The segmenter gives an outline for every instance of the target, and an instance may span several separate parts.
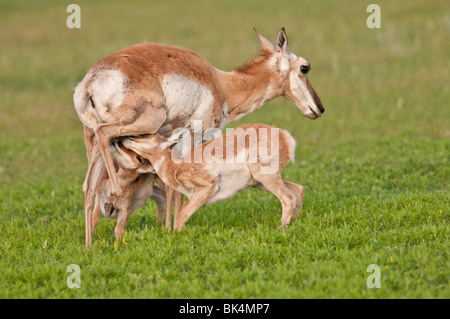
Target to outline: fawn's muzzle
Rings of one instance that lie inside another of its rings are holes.
[[[113,204],[114,203],[105,203],[104,207],[105,213],[106,216],[107,214],[109,218],[113,212],[114,212],[115,208]]]

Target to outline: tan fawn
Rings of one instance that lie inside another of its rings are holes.
[[[180,141],[180,136],[187,133],[182,131],[168,139],[157,134],[140,137],[129,137],[122,142],[125,147],[148,159],[163,182],[188,197],[175,221],[174,229],[180,231],[194,212],[204,205],[214,203],[225,199],[250,186],[257,187],[270,192],[278,197],[282,205],[281,227],[286,227],[289,222],[296,219],[303,202],[303,186],[284,180],[281,176],[282,169],[290,162],[294,161],[295,141],[287,131],[263,124],[247,124],[199,146],[188,156],[183,159],[177,158],[177,154],[171,150],[171,146]]]

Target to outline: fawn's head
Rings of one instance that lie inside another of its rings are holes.
[[[131,150],[127,148],[123,145],[122,141],[118,141],[111,144],[110,148],[115,158],[120,169],[125,170],[131,171],[126,173],[130,176],[133,172],[138,173],[155,173],[154,169],[150,163],[147,158],[143,157]]]
[[[149,173],[155,173],[154,169],[149,160],[124,147],[121,141],[116,141],[110,145],[110,149],[114,156],[114,161],[117,175],[119,179],[119,183],[122,193],[121,197],[111,196],[111,183],[105,170],[102,180],[99,184],[98,194],[100,198],[100,207],[103,215],[108,218],[112,219],[116,219],[121,210],[129,210],[132,204],[139,192],[142,185],[143,181],[149,177]]]
[[[144,136],[134,137],[129,137],[123,140],[123,145],[132,152],[145,159],[150,161],[150,158],[155,155],[161,155],[165,151],[181,141],[187,136],[189,136],[190,132],[188,128],[176,129],[168,139],[158,134],[153,134]]]

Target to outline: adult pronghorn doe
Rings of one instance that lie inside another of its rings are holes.
[[[278,33],[275,45],[257,32],[261,45],[260,53],[261,59],[249,62],[231,72],[226,72],[216,69],[204,59],[192,51],[174,46],[152,43],[133,45],[103,58],[95,63],[75,89],[74,104],[79,117],[84,126],[85,140],[88,156],[88,168],[83,188],[85,204],[86,228],[86,246],[90,246],[91,238],[90,218],[96,180],[93,176],[98,176],[104,161],[111,183],[111,194],[113,198],[121,193],[109,147],[112,141],[118,137],[158,133],[167,137],[178,127],[193,126],[193,121],[202,120],[202,129],[217,127],[221,129],[226,125],[258,109],[266,102],[280,96],[284,96],[298,107],[306,117],[313,119],[321,116],[324,111],[321,101],[307,79],[310,66],[308,61],[291,53],[284,27]]]
[[[282,204],[282,222],[281,227],[286,227],[289,222],[296,219],[303,203],[303,186],[281,179],[281,170],[290,162],[294,161],[295,141],[287,131],[263,124],[246,124],[213,140],[198,146],[190,155],[189,161],[177,159],[170,146],[179,141],[177,134],[168,139],[156,134],[149,135],[144,137],[131,137],[123,140],[123,145],[149,160],[158,175],[167,185],[188,197],[178,216],[175,216],[175,229],[180,231],[195,211],[205,204],[211,204],[228,198],[240,191],[251,186],[259,187],[276,195]],[[194,161],[195,152],[201,155],[200,161]]]

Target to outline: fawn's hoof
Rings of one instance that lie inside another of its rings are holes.
[[[282,223],[280,227],[278,228],[282,229],[286,229],[287,228],[289,223],[290,223],[291,219],[293,219],[293,216],[289,216],[289,217],[282,219]]]
[[[286,223],[282,223],[279,228],[280,229],[287,229],[288,225]]]

